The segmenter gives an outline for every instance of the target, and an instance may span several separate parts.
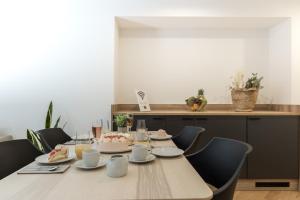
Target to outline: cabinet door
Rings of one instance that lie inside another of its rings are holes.
[[[249,178],[276,179],[281,179],[298,178],[298,117],[248,117],[248,143],[253,146],[253,150],[248,159],[248,174]]]
[[[166,122],[166,130],[168,134],[175,135],[179,134],[179,133],[183,128],[185,126],[193,126],[195,125],[195,121],[194,117],[182,116],[168,116]]]
[[[200,149],[206,145],[213,137],[221,137],[239,140],[240,141],[246,142],[246,117],[240,117],[218,116],[214,116],[212,117],[200,117],[196,118],[196,124],[206,129],[206,131],[202,133],[198,141],[196,148]],[[247,176],[247,160],[241,171],[240,178],[246,178]]]
[[[200,117],[196,118],[196,125],[205,128],[206,130],[201,136],[199,142],[199,146],[200,148],[204,146],[214,137],[221,137],[239,140],[242,141],[246,141],[246,117],[229,117],[218,116],[214,117]]]

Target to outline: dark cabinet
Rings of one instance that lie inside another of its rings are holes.
[[[206,129],[206,130],[201,136],[198,144],[200,148],[201,148],[207,144],[213,137],[222,137],[239,140],[242,141],[246,141],[246,117],[236,117],[218,116],[215,116],[211,117],[197,117],[196,120],[196,126],[200,126]]]
[[[195,121],[194,117],[182,116],[168,116],[166,120],[166,128],[165,128],[168,134],[175,135],[179,134],[179,133],[183,128],[185,126],[193,126],[195,125]]]
[[[248,157],[248,178],[259,179],[285,179],[298,178],[298,117],[282,117],[249,117],[247,122],[248,124],[248,143],[253,146],[253,151]]]
[[[201,134],[191,152],[197,151],[203,147],[214,137],[222,137],[234,139],[246,142],[253,146],[253,150],[249,156],[241,172],[240,178],[261,179],[291,179],[298,178],[298,168],[299,164],[298,146],[299,142],[298,138],[299,124],[299,118],[294,116],[264,116],[262,117],[230,116],[170,116],[163,115],[158,116],[142,115],[133,116],[135,117],[133,130],[135,130],[137,120],[142,119],[146,120],[146,125],[149,131],[154,131],[160,129],[164,129],[170,134],[177,135],[184,126],[201,126],[207,130]]]
[[[137,120],[145,120],[146,124],[146,128],[147,127],[149,131],[156,131],[160,129],[165,129],[166,127],[166,116],[134,116],[134,121],[133,130],[137,130],[136,129]]]

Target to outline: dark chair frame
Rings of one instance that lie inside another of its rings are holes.
[[[194,137],[192,141],[186,149],[182,149],[184,150],[184,154],[185,154],[191,150],[197,142],[199,137],[200,137],[201,133],[205,132],[206,129],[202,127],[196,126],[184,126],[184,127],[180,132],[180,133],[172,137],[173,142],[176,144],[176,142],[175,142],[177,138],[181,137],[185,134],[184,131],[185,128],[189,128],[189,127],[193,128],[197,128],[199,129],[198,132],[195,133],[198,134]],[[175,141],[173,140],[174,138],[175,140]]]
[[[0,171],[0,179],[1,179],[11,174],[25,166],[34,161],[35,158],[43,154],[43,152],[39,151],[29,140],[25,139],[19,139],[17,140],[12,140],[8,141],[0,142],[0,148],[2,152],[0,154],[6,154],[3,157],[0,155],[0,158],[3,158],[5,160],[1,160],[2,165]]]
[[[49,128],[47,129],[43,129],[35,132],[40,136],[41,139],[41,143],[44,149],[44,152],[47,153],[48,153],[55,148],[56,145],[60,143],[55,144],[51,144],[48,140],[46,134],[55,134],[55,132],[58,132],[63,138],[62,142],[64,143],[72,140],[73,139],[60,128]]]
[[[241,170],[244,164],[249,153],[253,150],[252,146],[244,142],[232,139],[226,138],[217,137],[213,137],[203,148],[196,152],[188,155],[186,157],[188,160],[194,156],[198,156],[207,149],[206,148],[210,146],[216,139],[220,139],[225,141],[225,140],[229,141],[236,142],[243,145],[247,148],[247,151],[246,151],[241,159],[239,164],[235,170],[235,171],[229,180],[225,181],[227,182],[215,191],[213,191],[213,199],[227,200],[226,199],[226,194],[223,194],[227,191],[233,194],[239,177]],[[199,174],[200,176],[202,175],[200,174]]]

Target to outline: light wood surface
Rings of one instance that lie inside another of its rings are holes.
[[[142,115],[177,115],[198,116],[297,116],[300,114],[292,112],[276,111],[263,111],[243,112],[239,112],[224,110],[209,110],[201,112],[194,112],[186,110],[176,110],[178,111],[170,110],[155,110],[147,112],[134,111],[128,110],[120,110],[122,111],[117,111],[112,113],[113,115],[125,113],[125,114]]]
[[[190,115],[195,116],[199,115],[208,116],[264,116],[300,116],[300,106],[296,105],[288,105],[266,104],[257,104],[255,110],[252,112],[235,112],[231,104],[208,104],[204,112],[192,112],[186,105],[182,104],[150,104],[151,110],[150,112],[139,112],[138,105],[134,104],[115,104],[111,106],[112,115],[124,113],[130,113],[136,115]]]
[[[234,196],[234,200],[300,200],[300,192],[294,191],[237,191]]]
[[[159,158],[148,164],[129,164],[128,172],[127,176],[119,178],[112,178],[107,176],[105,167],[95,170],[88,171],[80,170],[72,166],[68,171],[63,174],[42,174],[20,175],[15,173],[1,180],[0,181],[0,200],[52,200],[56,199],[69,200],[118,199],[208,199],[212,199],[212,192],[206,184],[189,163],[184,156],[175,158]],[[150,145],[157,146],[171,146],[175,144],[171,140],[154,142]],[[102,159],[107,159],[111,156],[102,154]]]

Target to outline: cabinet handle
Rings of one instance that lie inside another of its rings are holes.
[[[251,117],[247,119],[251,120],[260,120],[262,118],[254,117]]]
[[[155,120],[164,120],[164,118],[158,117],[155,117],[151,119]]]
[[[192,118],[182,118],[182,120],[187,121],[192,121],[194,119]]]
[[[199,120],[204,121],[209,119],[207,118],[197,118],[197,120]]]

